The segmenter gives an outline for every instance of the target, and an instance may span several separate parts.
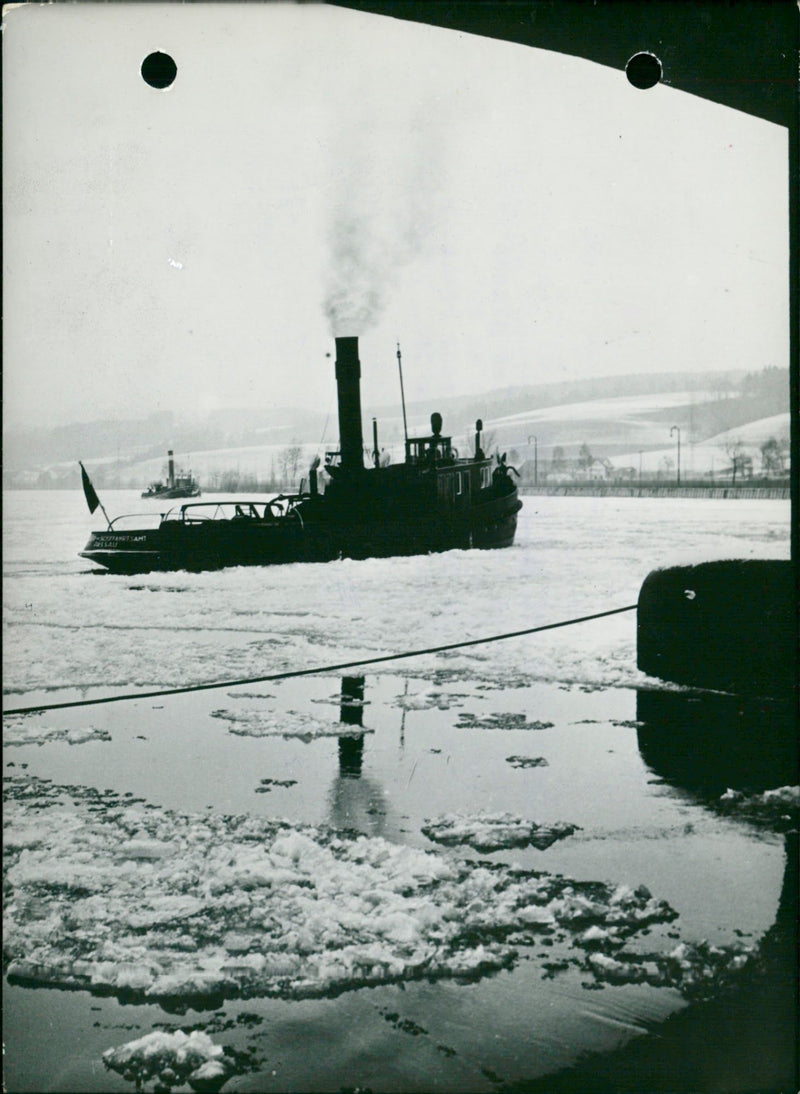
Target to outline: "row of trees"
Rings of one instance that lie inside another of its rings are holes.
[[[521,456],[517,449],[511,448],[508,453],[509,463],[522,467],[523,481],[532,482],[535,474],[537,482],[582,480],[586,478],[602,478],[618,480],[635,480],[639,478],[667,480],[677,475],[676,457],[668,453],[662,455],[657,468],[641,473],[641,467],[615,467],[609,459],[595,456],[588,444],[583,442],[575,454],[568,455],[563,446],[555,445],[548,459],[541,452],[535,466],[529,456]],[[771,436],[759,446],[760,468],[754,465],[754,446],[747,446],[741,438],[734,438],[721,445],[728,461],[720,463],[703,473],[698,473],[693,477],[731,479],[734,485],[738,479],[751,479],[757,474],[761,477],[771,479],[783,478],[788,475],[789,461],[789,443],[787,438]]]
[[[782,476],[788,472],[789,443],[788,439],[771,436],[759,446],[762,476],[773,478]],[[737,477],[753,477],[753,460],[742,440],[734,438],[725,443],[724,449],[731,462],[732,480],[735,484]]]
[[[293,443],[274,454],[268,474],[228,469],[211,471],[201,479],[202,490],[218,493],[261,493],[296,490],[308,473],[308,458],[301,444]],[[577,472],[581,478],[598,462],[588,443],[582,443],[575,457],[568,457],[563,446],[555,444],[549,460],[538,459],[537,478],[542,482],[552,475],[569,475]],[[80,472],[76,466],[12,475],[4,471],[4,488],[76,489],[80,487]],[[788,474],[789,456],[788,438],[771,436],[759,446],[761,475],[774,479]],[[730,462],[729,468],[717,470],[719,475],[731,474],[734,484],[738,478],[752,478],[754,472],[752,452],[741,439],[733,438],[722,446]],[[110,489],[133,486],[128,476],[131,469],[121,462],[97,465],[90,470],[95,487]],[[661,478],[668,477],[675,472],[675,460],[665,454],[654,477]],[[524,458],[517,448],[508,449],[508,463],[519,468]],[[490,455],[496,447],[494,435],[486,432],[482,439],[482,448]],[[378,460],[383,467],[391,461],[391,454],[382,448]],[[364,446],[364,459],[366,467],[373,464],[372,448]],[[475,434],[468,434],[465,439],[466,448],[462,455],[472,451]],[[615,473],[608,460],[599,460],[608,467],[609,477]]]
[[[217,493],[266,493],[297,488],[300,478],[305,474],[303,447],[298,444],[292,444],[280,451],[270,462],[270,470],[268,475],[260,475],[252,471],[243,472],[238,469],[216,470],[209,472],[206,482],[202,484],[204,489]]]
[[[203,486],[211,492],[265,492],[296,489],[307,473],[302,445],[293,444],[280,451],[272,461],[269,476],[260,476],[252,472],[233,470],[211,472]],[[550,460],[539,465],[539,474],[564,474],[575,470],[585,474],[597,460],[588,443],[582,443],[575,458],[567,457],[564,447],[557,444],[553,449]],[[789,444],[787,439],[771,437],[760,445],[761,473],[768,477],[778,477],[786,473],[788,466]],[[754,471],[752,458],[741,439],[733,439],[723,446],[730,461],[730,470],[734,483],[737,478],[752,477]],[[675,461],[666,454],[655,476],[659,478],[668,477],[676,471]],[[508,453],[508,462],[516,466],[522,461],[518,449],[511,448]],[[495,446],[493,434],[483,437],[483,448],[488,454]],[[365,465],[370,466],[374,460],[372,450],[365,445],[364,452]],[[390,462],[392,456],[385,450],[381,450],[379,462],[383,466]]]

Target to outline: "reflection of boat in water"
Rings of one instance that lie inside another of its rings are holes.
[[[173,453],[171,449],[168,453],[168,469],[165,482],[160,480],[152,482],[142,494],[142,498],[172,499],[187,498],[200,496],[201,492],[198,482],[192,475],[191,471],[187,472],[175,472]]]
[[[336,828],[356,831],[369,836],[380,836],[386,828],[387,805],[383,789],[375,779],[363,775],[364,734],[355,732],[351,735],[341,735],[338,740],[339,771],[329,794],[329,820]],[[363,727],[364,677],[343,677],[341,683],[340,722],[356,728]]]
[[[202,570],[229,566],[409,555],[454,549],[507,547],[513,543],[520,502],[512,474],[503,457],[488,458],[480,448],[482,422],[476,423],[475,453],[461,458],[449,437],[441,434],[441,416],[432,414],[430,435],[406,439],[404,463],[381,465],[376,426],[373,420],[373,467],[365,469],[360,400],[360,367],[357,338],[336,338],[340,451],[328,454],[325,467],[329,481],[324,493],[319,488],[317,459],[311,467],[308,492],[282,497],[271,503],[256,501],[183,505],[164,515],[157,528],[123,528],[125,517],[115,519],[106,530],[94,532],[81,555],[111,570],[124,573],[179,569]]]

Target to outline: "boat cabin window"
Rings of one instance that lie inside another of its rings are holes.
[[[250,502],[245,504],[235,504],[234,519],[242,520],[243,519],[262,519],[255,505]]]
[[[406,462],[417,465],[421,465],[445,462],[451,462],[454,457],[451,447],[451,438],[435,435],[429,437],[409,439],[406,443]]]

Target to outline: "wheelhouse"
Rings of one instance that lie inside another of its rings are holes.
[[[451,438],[436,434],[426,437],[408,439],[405,444],[405,460],[408,465],[417,466],[424,466],[453,464],[458,457],[457,451],[453,448]]]

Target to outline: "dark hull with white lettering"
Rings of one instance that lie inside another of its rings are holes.
[[[299,562],[323,562],[341,558],[359,559],[428,553],[456,549],[509,547],[513,542],[520,503],[515,489],[502,495],[486,496],[457,516],[442,510],[415,514],[412,507],[400,506],[378,519],[337,511],[324,499],[302,494],[282,500],[279,514],[262,500],[218,503],[208,502],[185,505],[171,511],[155,530],[107,530],[93,532],[81,556],[116,574],[179,570],[202,571],[234,566],[272,565]]]
[[[88,559],[113,572],[120,573],[139,573],[161,568],[161,542],[158,529],[125,531],[121,530],[117,531],[112,527],[107,530],[93,532],[84,550],[80,552],[80,556]]]

